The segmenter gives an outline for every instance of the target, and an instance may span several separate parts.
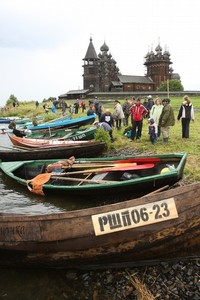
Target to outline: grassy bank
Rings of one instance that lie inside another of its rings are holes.
[[[113,134],[115,138],[115,142],[110,146],[113,148],[122,149],[126,148],[130,148],[137,149],[143,152],[150,152],[158,154],[174,152],[187,152],[188,156],[187,163],[185,169],[185,174],[189,179],[194,180],[200,180],[200,129],[199,131],[200,123],[200,97],[191,97],[192,102],[194,106],[195,112],[195,121],[191,122],[190,129],[190,139],[181,139],[181,122],[177,120],[175,126],[171,127],[170,132],[170,138],[168,144],[162,144],[162,138],[154,145],[150,144],[148,133],[148,126],[147,119],[144,119],[143,126],[142,136],[140,140],[130,143],[129,139],[123,135],[124,127],[118,132],[115,128]],[[61,109],[57,109],[56,114],[51,113],[51,109],[47,115],[45,113],[41,103],[36,110],[35,102],[24,102],[20,103],[19,107],[11,107],[5,112],[1,112],[0,116],[8,116],[31,117],[34,115],[42,115],[45,120],[56,118],[61,116]],[[171,104],[174,109],[175,115],[177,118],[178,110],[182,102],[182,97],[170,97],[171,101]],[[104,101],[104,109],[108,108],[113,111],[114,104],[114,100],[107,102]],[[80,108],[78,116],[77,114],[72,117],[79,117],[85,115],[88,108],[88,99],[85,100],[86,106],[86,110],[83,114]],[[66,102],[69,105],[75,103],[71,100]],[[53,103],[49,103],[49,107],[51,107]],[[124,99],[121,99],[121,104],[123,103]]]

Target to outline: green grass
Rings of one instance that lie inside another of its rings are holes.
[[[112,145],[111,143],[111,148],[118,149],[130,148],[134,149],[138,149],[139,151],[153,153],[157,154],[179,152],[188,152],[188,157],[184,173],[188,178],[188,179],[200,181],[200,109],[200,97],[190,97],[194,106],[195,112],[195,121],[191,122],[190,129],[190,139],[181,139],[181,122],[176,120],[175,126],[170,128],[170,138],[168,144],[162,144],[162,138],[154,145],[151,144],[149,139],[148,132],[148,126],[147,119],[144,119],[143,124],[142,136],[140,140],[130,143],[129,139],[123,135],[124,127],[118,132],[115,128],[113,133],[115,141]],[[49,115],[45,114],[41,102],[37,110],[35,106],[35,102],[22,102],[19,107],[10,107],[9,111],[0,114],[0,116],[8,116],[31,117],[34,115],[41,115],[45,118],[46,122],[48,119],[57,118],[61,116],[61,109],[57,110],[56,114],[54,114],[49,111]],[[182,97],[170,97],[171,101],[171,104],[174,109],[175,115],[177,118],[178,110],[182,102]],[[104,109],[109,108],[112,113],[114,106],[114,98],[112,103],[110,100],[107,104],[104,99]],[[79,114],[73,117],[79,117],[85,115],[88,108],[88,103],[89,99],[85,99],[86,106],[86,110],[83,114],[81,109],[79,110]],[[71,100],[66,102],[73,105],[73,100]],[[123,104],[124,98],[119,101]],[[51,107],[52,103],[49,103],[50,108]]]

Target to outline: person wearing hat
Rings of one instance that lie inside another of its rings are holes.
[[[127,98],[126,98],[122,106],[123,111],[124,113],[124,117],[123,122],[124,126],[128,127],[128,123],[130,114],[130,109],[131,105],[128,100]]]
[[[148,133],[149,134],[151,143],[154,144],[158,141],[157,140],[158,127],[153,118],[149,118],[148,120],[149,124]]]
[[[113,133],[112,127],[108,124],[109,123],[96,121],[92,124],[94,125],[98,128],[102,128],[109,133],[112,144],[114,142]]]
[[[114,108],[113,117],[115,121],[116,127],[119,131],[121,128],[122,121],[124,118],[124,113],[121,105],[119,101],[117,100],[115,100],[114,104]]]
[[[147,103],[148,110],[150,111],[152,107],[154,104],[154,103],[153,99],[151,95],[150,94],[147,98],[148,102]]]
[[[169,136],[170,126],[174,126],[175,122],[175,118],[173,109],[170,103],[170,99],[168,98],[164,98],[162,101],[163,106],[162,113],[161,113],[159,121],[159,125],[161,129],[161,133],[163,138],[163,143],[167,143],[169,138]]]
[[[143,117],[147,115],[148,113],[148,111],[142,103],[140,98],[137,98],[136,103],[136,104],[131,107],[130,110],[132,125],[131,136],[131,140],[138,139],[140,139],[142,132],[143,121]]]
[[[109,124],[111,126],[109,127],[114,127],[114,120],[113,116],[108,108],[107,110],[106,108],[105,113],[102,114],[100,120],[100,122],[105,122]]]

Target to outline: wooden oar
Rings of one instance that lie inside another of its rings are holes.
[[[105,164],[112,163],[131,163],[148,163],[165,162],[180,161],[180,159],[175,157],[176,158],[167,158],[149,157],[135,157],[131,158],[115,160],[82,160],[84,161],[78,160],[73,163],[77,164],[81,164],[88,163],[88,164],[97,163]]]
[[[89,168],[94,168],[111,167],[122,167],[135,166],[138,164],[134,163],[122,163],[116,164],[109,163],[105,164],[82,164],[78,165],[74,164],[76,165],[64,166],[61,168],[65,169],[69,169],[74,168],[79,169],[86,168],[84,169]]]
[[[129,158],[120,160],[88,160],[82,161],[78,160],[73,163],[78,164],[89,164],[96,163],[107,164],[112,163],[110,164],[119,163],[138,163],[154,163],[159,162],[162,160],[159,158],[149,157],[146,157],[142,158]]]
[[[100,168],[84,170],[71,172],[66,172],[65,175],[83,174],[92,173],[113,172],[111,171],[128,171],[146,169],[153,168],[154,166],[154,164],[150,163],[152,164],[146,164],[130,166],[120,166],[114,167]]]

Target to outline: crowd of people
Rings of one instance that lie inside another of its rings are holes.
[[[133,97],[131,100],[125,99],[123,105],[117,100],[114,101],[113,112],[108,109],[104,110],[103,104],[95,98],[94,101],[89,100],[89,108],[87,111],[87,116],[96,113],[98,116],[98,121],[94,122],[97,127],[102,127],[109,132],[112,142],[114,141],[113,134],[113,128],[120,130],[123,126],[125,127],[124,134],[130,138],[130,141],[138,140],[142,137],[143,122],[145,118],[148,123],[148,131],[150,142],[154,145],[162,136],[162,141],[164,144],[168,142],[170,134],[170,127],[175,125],[175,114],[169,98],[162,99],[158,97],[154,100],[150,94],[142,103],[142,98],[138,97],[138,98]],[[180,107],[178,113],[177,120],[181,120],[182,130],[182,138],[189,138],[190,120],[194,121],[194,109],[191,101],[186,94],[183,98],[183,102]]]
[[[80,107],[83,114],[85,111],[88,116],[93,114],[97,114],[97,121],[93,124],[98,128],[102,128],[109,133],[111,142],[114,142],[113,129],[121,130],[124,125],[124,134],[132,141],[141,139],[144,119],[147,119],[149,139],[152,144],[156,144],[161,137],[163,144],[168,143],[170,132],[170,127],[175,125],[175,114],[169,98],[162,99],[158,97],[154,100],[150,94],[149,96],[144,99],[140,97],[130,99],[126,98],[122,104],[119,100],[113,100],[113,109],[104,108],[103,102],[99,101],[97,97],[93,100],[89,100],[89,106],[87,110],[84,99],[76,99],[72,105],[71,103],[69,107],[65,101],[60,102],[57,100],[53,101],[51,109],[52,113],[55,113],[59,105],[62,110],[62,115],[65,116],[68,108],[68,110],[72,119],[73,114],[78,114]],[[193,105],[189,97],[185,95],[178,111],[177,120],[181,121],[182,135],[182,139],[188,139],[190,132],[190,122],[194,120],[194,110]],[[44,102],[43,107],[47,114],[49,111],[49,105]],[[38,121],[34,115],[32,120],[33,126],[37,126]],[[39,103],[37,100],[35,104],[37,110]]]

